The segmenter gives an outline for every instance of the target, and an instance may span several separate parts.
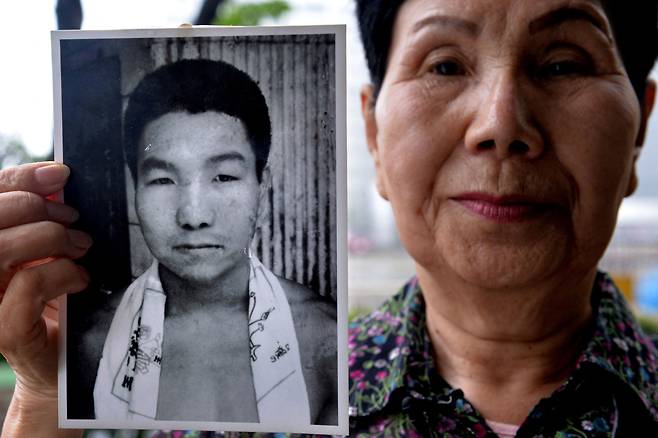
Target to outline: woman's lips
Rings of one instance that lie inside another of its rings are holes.
[[[522,222],[530,220],[538,216],[537,215],[546,211],[550,203],[536,200],[525,196],[515,195],[498,196],[484,193],[467,193],[451,198],[473,213],[491,221],[499,223],[505,223]]]

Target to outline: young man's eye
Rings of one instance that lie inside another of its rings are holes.
[[[218,174],[220,175],[215,176],[212,181],[215,182],[228,182],[237,180],[238,178],[235,177],[230,175],[222,174]]]
[[[164,177],[160,177],[162,178],[156,178],[148,181],[147,185],[172,185],[176,183],[170,178]]]
[[[439,62],[432,66],[431,70],[434,74],[444,76],[452,76],[461,75],[465,73],[464,69],[462,67],[458,62],[450,60]]]

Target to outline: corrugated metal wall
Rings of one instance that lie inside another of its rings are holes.
[[[268,168],[264,175],[259,217],[252,247],[264,264],[277,274],[306,285],[323,295],[336,298],[337,282],[335,147],[335,44],[333,35],[274,36],[136,40],[134,44],[121,44],[122,76],[122,92],[125,106],[130,93],[144,75],[162,65],[182,59],[203,58],[228,62],[249,74],[260,86],[270,109],[272,125],[272,144]],[[128,196],[133,276],[138,276],[150,263],[151,257],[144,243],[134,209],[133,183],[128,181]]]

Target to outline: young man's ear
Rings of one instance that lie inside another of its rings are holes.
[[[625,196],[629,196],[634,193],[638,185],[638,180],[636,168],[636,162],[645,141],[648,123],[648,120],[652,112],[655,103],[656,91],[656,82],[650,78],[646,84],[644,98],[641,109],[641,123],[636,140],[635,153],[633,161],[633,166],[631,171],[631,175]]]
[[[377,142],[378,131],[375,114],[375,105],[374,88],[372,84],[362,86],[360,95],[362,115],[364,120],[367,145],[374,162],[376,175],[376,186],[379,193],[384,199],[388,200],[387,194],[385,186],[384,172],[381,164],[379,152],[379,146]]]

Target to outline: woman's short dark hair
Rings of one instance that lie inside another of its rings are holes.
[[[658,54],[658,0],[634,0],[626,2],[621,0],[601,0],[612,26],[617,44],[628,75],[639,100],[643,101],[646,82]],[[377,95],[385,76],[393,29],[397,13],[404,0],[356,0],[357,4],[356,11],[362,40],[372,81]]]
[[[124,118],[124,155],[135,180],[137,176],[137,162],[139,142],[145,127],[148,123],[170,112],[183,111],[193,114],[214,111],[226,114],[241,120],[247,132],[248,138],[256,159],[256,174],[259,182],[268,159],[271,142],[271,127],[268,108],[264,97],[259,87],[251,77],[244,72],[229,64],[221,61],[199,60],[182,60],[159,68],[144,77],[131,94]]]

